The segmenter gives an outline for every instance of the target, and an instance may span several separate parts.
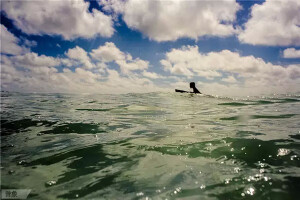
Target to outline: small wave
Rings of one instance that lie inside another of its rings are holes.
[[[290,118],[297,115],[295,114],[284,114],[282,115],[252,115],[253,118],[256,119],[266,118],[273,119],[288,118]]]
[[[66,191],[66,193],[62,194],[58,197],[70,199],[76,198],[76,195],[83,197],[97,190],[108,187],[115,183],[115,179],[117,179],[122,172],[135,163],[126,155],[115,155],[114,153],[110,153],[104,150],[104,147],[110,146],[115,149],[116,149],[126,142],[126,140],[104,144],[98,144],[87,146],[80,148],[67,151],[60,152],[49,156],[43,157],[36,159],[24,164],[25,167],[45,166],[49,166],[54,165],[60,163],[64,165],[71,170],[63,171],[59,177],[56,181],[56,185],[61,185],[65,183],[77,181],[81,181],[79,177],[84,177],[102,170],[106,170],[105,172],[105,176],[97,178],[93,180],[93,184],[85,183],[87,182],[81,183],[82,187],[78,190],[74,190]],[[126,163],[126,165],[122,165],[122,163]],[[113,168],[114,170],[110,170]]]
[[[232,116],[234,117],[230,117],[220,118],[220,120],[238,120],[239,118],[239,116]]]
[[[237,134],[237,136],[251,136],[256,135],[254,136],[262,135],[266,135],[263,133],[256,132],[250,131],[238,131]]]
[[[74,110],[83,111],[101,111],[99,112],[103,111],[101,112],[110,111],[113,109],[106,108],[108,109],[76,109]]]
[[[294,135],[290,135],[291,138],[295,139],[300,140],[300,134],[296,134]]]
[[[236,160],[244,163],[250,166],[255,167],[260,161],[264,159],[266,164],[277,166],[285,165],[289,164],[291,166],[297,166],[298,164],[290,160],[290,156],[275,157],[278,153],[278,149],[282,148],[287,149],[296,148],[300,148],[299,144],[297,144],[290,140],[277,140],[265,141],[257,139],[237,138],[225,138],[222,140],[215,140],[175,146],[151,146],[153,147],[146,146],[143,148],[147,151],[156,151],[168,155],[185,155],[191,158],[205,157],[214,158],[218,159],[225,158],[224,160]],[[294,152],[291,154],[296,155]]]
[[[282,101],[279,103],[286,103],[295,102],[299,102],[300,100],[296,99],[288,98],[284,98],[286,99],[279,99]]]
[[[260,101],[256,101],[255,104],[255,105],[266,104],[273,104],[278,102],[269,101],[263,100],[258,100]]]
[[[1,136],[22,132],[31,127],[44,126],[51,126],[55,124],[57,122],[53,122],[44,120],[37,120],[29,119],[25,118],[27,119],[14,120],[14,121],[5,120],[1,120]]]
[[[284,98],[286,99],[271,99],[276,101],[273,101],[263,100],[255,101],[253,105],[259,105],[268,104],[283,103],[288,103],[299,102],[300,100],[296,99],[288,98]]]
[[[220,120],[235,120],[252,119],[275,119],[290,118],[294,116],[296,116],[296,114],[285,114],[281,115],[246,115],[248,116],[241,115],[229,117],[220,118]]]
[[[52,129],[40,132],[46,134],[62,134],[68,133],[87,134],[92,134],[105,132],[105,130],[101,129],[100,128],[97,124],[76,123],[67,123],[69,124],[65,124],[57,126]]]
[[[248,104],[236,102],[230,102],[228,103],[221,103],[217,105],[221,105],[232,106],[244,106],[248,105]]]

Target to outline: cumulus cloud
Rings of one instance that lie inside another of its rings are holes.
[[[1,38],[1,44],[0,53],[10,54],[15,55],[23,53],[28,51],[29,50],[25,47],[19,45],[18,43],[20,42],[18,38],[17,38],[10,32],[9,32],[5,26],[1,24],[0,26]]]
[[[165,54],[165,59],[161,60],[162,67],[171,76],[163,76],[154,72],[147,71],[148,65],[148,61],[142,60],[138,58],[133,58],[130,54],[122,52],[112,43],[106,43],[98,48],[88,52],[78,46],[74,48],[67,50],[65,54],[54,57],[43,55],[39,55],[33,52],[16,55],[11,55],[1,54],[1,86],[3,90],[7,90],[27,92],[61,92],[84,93],[123,93],[134,92],[171,91],[175,88],[188,89],[188,82],[194,80],[203,80],[196,83],[201,91],[208,94],[228,95],[252,95],[261,93],[282,92],[282,93],[299,91],[300,77],[300,65],[296,64],[286,66],[276,65],[266,62],[260,58],[249,56],[242,56],[238,53],[225,50],[218,52],[200,53],[197,46],[183,46],[182,48],[172,49]],[[82,64],[86,61],[90,62],[94,67],[89,68]],[[109,55],[109,48],[113,48],[111,52],[114,55]],[[115,69],[115,65],[119,65],[121,70]],[[123,73],[124,67],[127,71],[127,73]]]
[[[237,81],[235,77],[233,76],[229,76],[227,77],[222,79],[223,82],[232,83],[236,83]]]
[[[22,67],[29,68],[46,66],[50,67],[59,66],[61,62],[59,58],[49,57],[51,56],[40,55],[40,56],[36,53],[32,52],[21,55],[19,55],[8,57],[2,56],[2,59],[5,59],[6,63],[9,61],[12,65],[18,67]]]
[[[288,48],[284,50],[283,53],[283,57],[286,58],[300,58],[300,50],[296,50],[295,48]]]
[[[43,34],[54,35],[60,35],[67,39],[71,39],[79,37],[90,38],[99,35],[104,37],[108,37],[112,36],[114,31],[112,17],[106,15],[100,11],[95,9],[89,12],[89,3],[82,0],[69,0],[59,1],[48,0],[44,1],[5,1],[1,2],[2,9],[8,18],[12,19],[15,25],[25,33],[39,35]]]
[[[66,54],[68,58],[76,60],[80,62],[81,64],[88,69],[91,69],[95,67],[95,66],[92,62],[91,64],[90,58],[85,50],[77,46],[75,48],[71,49],[69,49],[66,53]]]
[[[33,47],[37,46],[37,42],[33,40],[30,40],[24,39],[24,44],[25,46],[31,48],[29,47]]]
[[[162,76],[154,72],[143,71],[142,75],[145,77],[152,79],[155,79],[162,78]]]
[[[169,41],[176,40],[180,38],[190,38],[197,39],[200,37],[205,35],[223,37],[233,35],[236,31],[232,24],[236,18],[236,12],[242,7],[234,0],[208,1],[197,1],[175,0],[163,1],[165,0],[145,0],[141,1],[137,0],[128,0],[124,1],[110,0],[105,0],[100,2],[106,10],[121,14],[128,27],[140,31],[151,39],[158,41]]]
[[[106,42],[105,45],[101,46],[100,45],[97,49],[93,49],[91,53],[90,53],[93,58],[97,60],[101,60],[105,62],[111,62],[117,60],[125,60],[125,54],[118,49],[115,45],[114,43],[110,42]]]
[[[279,92],[298,91],[298,86],[300,82],[300,66],[298,65],[281,66],[266,62],[263,59],[252,56],[242,56],[238,53],[227,50],[223,50],[219,52],[212,52],[205,54],[199,52],[198,46],[184,46],[178,49],[173,49],[166,53],[165,57],[166,58],[160,61],[164,69],[172,74],[177,74],[185,76],[192,80],[191,78],[197,76],[203,77],[211,81],[214,80],[218,87],[224,89],[220,93],[232,94],[232,91],[241,91],[256,93],[260,91],[268,92]],[[235,86],[228,86],[221,83],[216,78],[226,76],[220,80],[229,84],[235,84]],[[234,90],[230,90],[225,88],[233,88],[237,88]],[[259,86],[260,90],[256,90]],[[212,89],[210,85],[208,88]]]
[[[148,68],[149,64],[149,62],[138,58],[133,59],[131,55],[123,52],[116,47],[114,43],[110,42],[106,42],[103,46],[99,46],[97,49],[93,49],[91,53],[89,54],[96,60],[97,60],[105,62],[115,62],[120,68],[123,73],[129,73],[130,71],[139,70],[144,70]]]
[[[148,69],[148,62],[137,58],[134,60],[130,54],[119,52],[123,57],[118,60],[116,58],[109,60],[102,57],[93,62],[90,54],[80,47],[77,46],[66,51],[64,59],[62,56],[54,57],[42,55],[32,52],[13,56],[1,55],[1,86],[3,90],[7,90],[27,92],[61,92],[84,93],[115,93],[144,92],[160,91],[163,90],[150,80],[159,76],[154,73],[150,73],[143,77],[142,70]],[[119,63],[121,71],[124,67],[128,72],[137,70],[138,73],[120,73],[116,70],[111,70],[108,64],[114,62]],[[113,43],[109,43],[109,45],[116,47]],[[105,45],[98,48],[102,49],[106,46]],[[94,67],[87,67],[91,65]]]
[[[172,49],[171,51],[167,52],[165,56],[166,58],[160,61],[165,71],[169,71],[171,74],[188,76],[189,77],[195,76],[200,76],[205,77],[209,79],[222,76],[220,72],[216,71],[219,69],[217,68],[211,67],[215,64],[213,63],[208,63],[212,61],[206,59],[206,55],[199,53],[198,46],[183,46],[182,48],[176,49]]]
[[[117,93],[140,92],[146,92],[159,91],[163,89],[156,85],[149,79],[132,74],[129,76],[121,76],[117,70],[106,69],[108,75],[104,77],[99,73],[90,71],[89,69],[77,68],[74,71],[65,67],[61,73],[56,68],[44,66],[45,67],[35,67],[28,70],[19,69],[2,61],[1,84],[4,90],[20,91],[25,92],[51,92],[84,93]]]
[[[245,25],[244,30],[242,30],[238,37],[241,42],[256,45],[269,45],[274,46],[279,45],[283,46],[292,45],[300,45],[300,26],[299,28],[300,20],[300,0],[275,0],[267,0],[262,4],[256,4],[252,7],[251,12],[251,17]]]

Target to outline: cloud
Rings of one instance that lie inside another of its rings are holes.
[[[59,72],[56,68],[47,66],[33,67],[28,70],[21,69],[14,66],[2,63],[2,70],[1,74],[2,84],[3,89],[7,90],[27,92],[75,92],[79,93],[85,92],[85,89],[90,87],[94,84],[97,77],[93,73],[83,69],[77,68],[76,70],[72,71],[68,69],[64,69],[63,72]]]
[[[282,46],[293,45],[300,45],[300,26],[299,28],[300,20],[300,0],[287,0],[289,1],[281,0],[265,0],[267,1],[261,4],[256,4],[252,7],[251,12],[251,17],[244,26],[244,30],[242,30],[238,37],[241,42],[256,45],[267,45],[274,46],[278,45]]]
[[[161,91],[163,89],[154,84],[152,81],[144,77],[140,77],[139,75],[132,74],[129,76],[121,76],[117,70],[106,69],[107,73],[107,76],[103,77],[100,73],[94,72],[87,69],[79,68],[75,68],[75,70],[71,70],[65,67],[61,73],[55,67],[46,67],[48,66],[31,68],[30,70],[24,70],[4,63],[2,59],[1,85],[3,90],[30,92],[52,92],[75,93],[107,93],[111,94],[118,93],[141,92],[146,92]]]
[[[295,80],[300,79],[300,64],[291,64],[293,65],[289,65],[287,69],[289,73],[289,78],[293,80]]]
[[[197,39],[202,36],[214,36],[223,37],[233,35],[236,31],[232,24],[236,18],[236,13],[241,7],[235,0],[207,1],[196,1],[174,0],[165,1],[163,0],[145,0],[141,1],[137,0],[126,0],[125,2],[114,0],[99,1],[106,10],[121,14],[125,22],[129,28],[140,31],[151,39],[158,41],[173,41],[182,38],[188,38]]]
[[[88,93],[121,93],[138,92],[171,91],[175,88],[182,89],[188,88],[188,82],[198,80],[197,85],[201,92],[208,94],[212,94],[229,96],[234,95],[256,95],[262,93],[267,96],[270,92],[275,93],[299,92],[300,80],[300,65],[296,64],[286,66],[276,65],[266,62],[260,58],[249,56],[242,56],[238,53],[227,50],[223,50],[218,52],[200,53],[198,46],[186,46],[176,49],[172,49],[165,54],[165,59],[161,60],[162,65],[156,67],[162,67],[166,72],[172,74],[163,76],[154,72],[147,71],[149,65],[148,61],[137,58],[133,58],[130,54],[122,52],[112,43],[107,43],[89,52],[77,46],[66,51],[66,53],[57,57],[42,55],[32,52],[19,55],[9,55],[1,54],[1,86],[3,90],[26,92],[55,92]],[[114,56],[108,54],[109,51],[96,51],[110,47]],[[90,68],[83,65],[84,61],[90,62],[94,67]],[[116,70],[114,65],[119,65],[121,68]]]
[[[63,58],[62,56],[54,57],[43,55],[39,55],[33,52],[13,56],[1,55],[1,86],[3,90],[26,92],[60,92],[83,93],[117,93],[140,92],[150,92],[164,90],[151,81],[147,76],[143,76],[142,71],[148,68],[148,62],[138,58],[133,59],[131,55],[119,51],[124,56],[119,60],[114,59],[107,63],[100,59],[92,63],[91,55],[80,47],[76,46],[75,48],[69,49],[64,55],[67,57]],[[119,64],[121,70],[129,70],[126,74],[110,69],[108,65],[113,62]],[[89,62],[94,68],[87,67]],[[109,45],[117,48],[113,43],[109,43]],[[137,70],[136,74],[128,72]],[[153,76],[157,74],[148,72]],[[98,47],[101,49],[106,45]]]
[[[41,35],[45,34],[50,35],[60,35],[68,40],[73,39],[78,37],[89,38],[99,35],[103,37],[108,37],[112,36],[114,31],[112,18],[106,15],[100,11],[95,9],[89,12],[89,3],[82,0],[72,1],[71,0],[57,1],[46,0],[44,1],[1,1],[2,9],[6,14],[8,18],[12,19],[15,25],[24,32],[28,34]]]
[[[154,72],[143,71],[142,75],[145,77],[152,79],[155,79],[162,78],[162,76]]]
[[[120,67],[122,72],[125,73],[129,73],[130,71],[141,70],[147,69],[149,65],[149,62],[141,59],[139,58],[137,58],[133,60],[117,60],[116,62]]]
[[[30,68],[46,66],[51,67],[58,66],[61,64],[61,60],[59,58],[49,57],[51,56],[40,55],[40,57],[37,53],[31,52],[23,55],[19,55],[8,57],[1,56],[3,60],[4,58],[7,64],[8,60],[13,66],[17,67],[21,67]]]
[[[283,57],[286,58],[300,58],[300,50],[296,50],[295,48],[288,48],[284,50],[283,53]]]
[[[165,71],[169,71],[171,74],[178,75],[183,75],[189,77],[196,76],[200,76],[205,77],[209,79],[222,76],[220,72],[216,71],[218,68],[216,69],[212,67],[215,63],[210,63],[211,61],[206,58],[203,54],[199,53],[198,46],[183,46],[182,48],[176,49],[172,49],[171,51],[167,52],[165,56],[166,58],[160,61]]]
[[[149,62],[138,58],[133,59],[131,55],[123,52],[116,47],[114,43],[110,42],[106,42],[103,46],[99,46],[97,49],[93,49],[90,54],[93,59],[105,62],[115,62],[120,68],[123,73],[128,73],[131,71],[140,70],[144,70],[148,68],[149,64]]]
[[[5,26],[1,24],[0,26],[1,38],[1,44],[0,53],[15,55],[23,53],[29,51],[27,48],[19,45],[20,40],[11,33],[9,32]]]
[[[37,46],[37,42],[33,40],[30,40],[24,39],[24,45],[29,48]]]
[[[101,60],[105,62],[111,62],[117,60],[125,60],[125,54],[118,49],[113,42],[106,42],[105,45],[101,46],[100,45],[97,49],[93,49],[91,53],[90,53],[93,58],[97,60]]]
[[[94,68],[96,66],[92,63],[91,63],[90,59],[86,51],[83,49],[77,46],[75,48],[71,49],[69,49],[66,53],[67,57],[71,59],[73,59],[80,62],[85,68],[90,69]]]
[[[216,83],[215,86],[222,89],[219,93],[233,94],[234,90],[238,94],[237,90],[244,91],[245,95],[248,92],[252,94],[262,92],[270,93],[271,92],[292,92],[299,91],[298,86],[300,83],[300,65],[290,65],[286,66],[276,65],[264,61],[263,59],[252,56],[242,56],[238,53],[227,50],[223,50],[219,52],[210,52],[206,54],[203,54],[199,52],[198,46],[184,46],[178,49],[172,49],[165,54],[165,59],[160,61],[164,70],[169,72],[172,74],[186,76],[190,80],[197,79],[198,76],[203,77],[210,82],[208,83],[204,83],[211,91],[205,90],[208,92],[217,91],[210,86],[208,86],[212,81]],[[227,83],[230,85],[220,86],[223,83],[218,81],[219,77],[227,77],[220,80]],[[227,88],[236,88],[231,91]],[[233,84],[235,86],[229,86]]]
[[[236,83],[237,81],[235,77],[233,76],[229,76],[220,80],[224,81],[222,82],[232,83]]]

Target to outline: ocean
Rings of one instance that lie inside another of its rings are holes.
[[[235,98],[173,93],[158,93],[107,95],[75,94],[29,94],[1,92],[1,189],[31,189],[29,199],[205,199],[252,199],[276,200],[300,199],[300,95],[275,95],[263,97],[241,97]]]

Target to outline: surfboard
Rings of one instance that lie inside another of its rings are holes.
[[[175,89],[175,92],[181,93],[185,93],[196,94],[201,94],[202,96],[202,93],[201,92],[197,93],[192,92],[183,90]]]
[[[191,92],[182,90],[176,89],[175,88],[175,92],[184,93],[193,93]]]

